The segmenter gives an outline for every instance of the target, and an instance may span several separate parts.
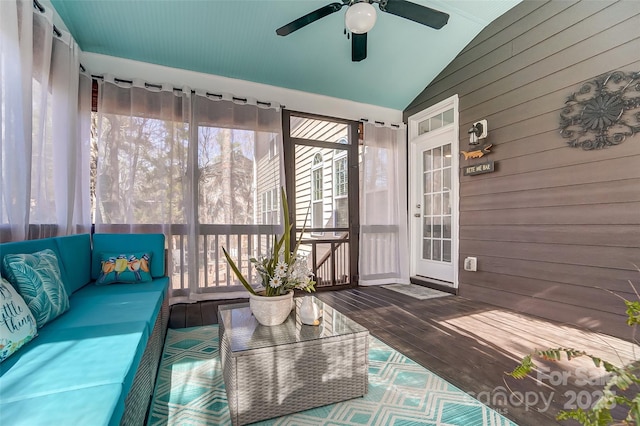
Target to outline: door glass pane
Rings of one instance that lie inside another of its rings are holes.
[[[449,215],[451,214],[450,191],[447,191],[442,194],[442,214]]]
[[[442,168],[442,148],[440,147],[436,147],[438,148],[433,149],[433,169],[437,169]]]
[[[443,170],[443,190],[446,191],[451,189],[451,168],[447,168]]]
[[[433,233],[434,237],[438,238],[442,237],[442,224],[441,226],[442,221],[441,217],[433,217]]]
[[[426,217],[422,219],[424,224],[423,233],[423,237],[428,238],[433,236],[432,233],[431,221],[431,217]]]
[[[451,216],[445,216],[442,218],[443,232],[443,237],[446,238],[451,238]]]
[[[452,178],[451,155],[451,143],[443,146],[423,151],[423,193],[422,197],[423,205],[423,259],[451,263],[452,232],[451,217],[452,212],[451,203]]]
[[[422,175],[424,176],[424,181],[423,185],[424,192],[431,192],[432,190],[432,173],[428,172],[426,172]]]
[[[435,215],[441,215],[442,213],[442,197],[440,193],[437,193],[433,195],[433,201],[434,199],[432,214]]]
[[[433,172],[433,192],[438,192],[442,190],[442,170],[437,170]]]
[[[432,169],[432,154],[431,150],[428,150],[423,152],[423,169],[424,171],[428,171]]]
[[[433,213],[432,210],[432,195],[428,194],[424,195],[423,199],[424,203],[424,207],[423,209],[424,215],[430,215]]]
[[[451,262],[451,241],[449,240],[443,240],[442,255],[442,260],[446,262]]]
[[[423,239],[423,254],[422,258],[425,260],[431,260],[431,239],[427,238]]]
[[[439,261],[441,261],[442,257],[442,253],[441,246],[442,240],[436,239],[433,240],[433,245],[432,260]]]
[[[452,166],[451,165],[451,144],[448,144],[443,146],[443,158],[444,164],[443,162],[444,167]]]

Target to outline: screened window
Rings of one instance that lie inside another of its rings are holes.
[[[342,197],[347,195],[348,191],[348,178],[347,159],[346,155],[341,158],[339,158],[334,162],[335,196],[338,197]]]
[[[279,213],[278,202],[278,191],[275,187],[274,189],[267,191],[262,194],[261,206],[262,214],[262,224],[278,224],[278,217]]]
[[[311,174],[312,174],[311,182],[312,186],[312,228],[319,228],[323,227],[323,158],[321,154],[318,153],[314,156]]]
[[[346,153],[340,155],[334,162],[334,227],[348,227],[348,165]]]

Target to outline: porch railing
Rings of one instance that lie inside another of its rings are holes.
[[[360,230],[360,243],[359,259],[361,268],[360,275],[360,280],[376,280],[392,278],[397,278],[399,273],[400,256],[408,256],[408,252],[404,254],[400,252],[401,243],[399,240],[399,229],[398,225],[361,225]]]
[[[350,275],[349,238],[348,232],[344,232],[338,239],[307,239],[302,241],[302,243],[311,247],[312,264],[317,265],[313,270],[315,276],[317,288],[348,284],[351,284]]]
[[[197,245],[199,252],[195,258],[187,255],[189,250],[188,237],[184,226],[172,225],[172,235],[168,244],[168,271],[172,278],[172,286],[175,295],[179,295],[181,289],[189,289],[189,261],[195,260],[196,264],[192,267],[197,270],[198,286],[201,292],[213,292],[222,289],[227,291],[242,290],[242,285],[233,272],[227,262],[222,251],[222,246],[228,251],[245,278],[252,283],[258,282],[259,278],[250,262],[250,258],[257,258],[269,254],[273,245],[274,225],[199,225],[199,232]]]
[[[197,246],[199,251],[194,260],[198,287],[202,293],[221,291],[238,291],[244,288],[228,265],[222,251],[223,246],[229,252],[245,277],[254,284],[260,281],[250,261],[252,257],[258,258],[271,252],[274,234],[282,231],[275,225],[199,225]],[[309,265],[314,273],[318,288],[336,286],[350,283],[350,261],[348,233],[343,233],[337,238],[303,238],[299,252],[308,256]],[[167,272],[170,277],[174,296],[180,296],[181,290],[189,290],[189,261],[193,259],[188,255],[189,245],[186,225],[178,224],[167,225],[155,224],[146,224],[128,225],[120,224],[106,225],[102,224],[97,232],[118,233],[160,233],[171,234],[167,241]],[[31,232],[33,239],[56,235],[55,224],[46,229],[48,235],[43,235],[41,226],[38,236],[35,232]]]

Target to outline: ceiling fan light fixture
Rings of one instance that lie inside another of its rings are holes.
[[[366,1],[360,2],[351,5],[347,10],[345,16],[345,23],[348,30],[355,34],[362,34],[366,33],[372,29],[376,21],[376,11],[372,4],[371,4]]]

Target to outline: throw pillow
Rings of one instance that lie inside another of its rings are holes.
[[[150,270],[151,253],[101,253],[101,272],[96,282],[97,285],[103,285],[115,283],[139,283],[152,281]]]
[[[27,343],[37,336],[37,328],[36,321],[23,299],[5,278],[0,278],[0,363]]]
[[[4,257],[4,264],[8,280],[18,291],[25,301],[36,320],[38,329],[40,328],[69,309],[69,299],[61,278],[58,260],[54,251],[46,249],[41,251],[28,254],[9,254]]]

